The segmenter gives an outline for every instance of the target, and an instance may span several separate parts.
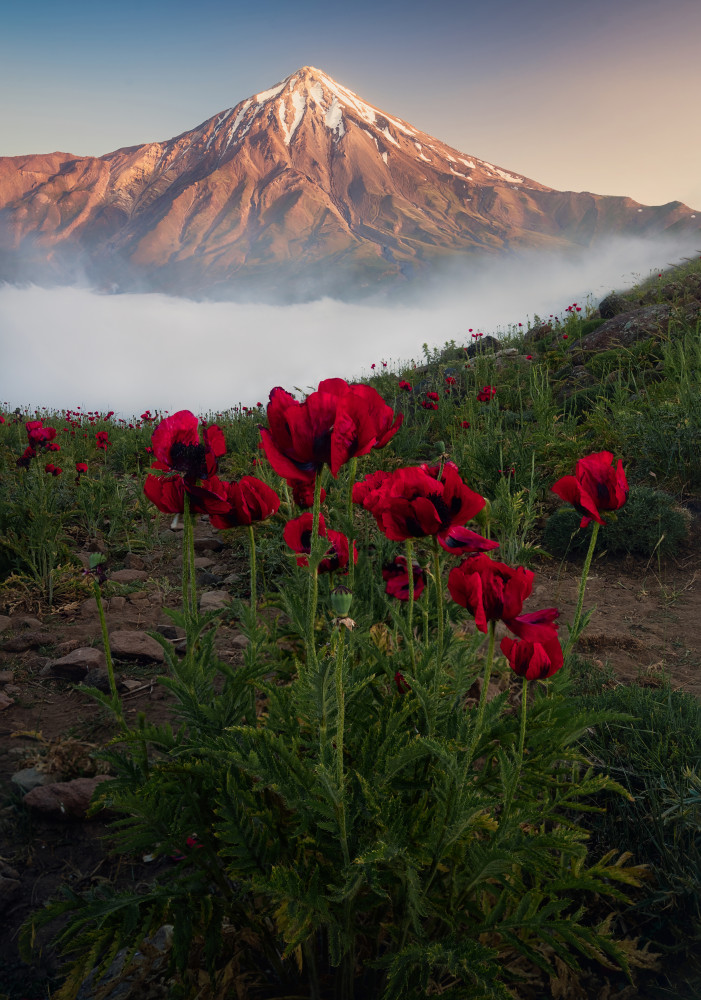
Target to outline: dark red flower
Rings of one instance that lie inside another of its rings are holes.
[[[363,480],[356,482],[352,489],[352,503],[361,504],[372,513],[372,508],[378,497],[378,492],[383,483],[390,478],[390,474],[381,470],[378,470],[374,472],[366,474]]]
[[[155,456],[161,468],[184,474],[189,480],[203,479],[216,473],[217,459],[225,453],[225,445],[223,431],[216,425],[200,428],[198,419],[191,411],[181,410],[161,421],[152,433],[152,445]]]
[[[362,503],[374,516],[381,531],[391,540],[402,541],[408,538],[437,535],[440,541],[445,539],[451,528],[465,524],[483,508],[486,501],[467,487],[462,480],[454,463],[446,462],[441,471],[439,466],[410,467],[397,470],[380,483],[377,496],[368,495]]]
[[[55,428],[51,427],[44,427],[42,418],[41,420],[30,421],[25,424],[26,428],[30,447],[35,448],[42,446],[46,446],[55,438],[57,433]]]
[[[480,390],[477,395],[477,400],[482,402],[491,400],[497,392],[496,387],[490,385],[486,385]]]
[[[438,403],[434,402],[425,399],[421,401],[421,406],[425,409],[434,411],[438,410]]]
[[[426,394],[426,398],[435,402],[439,402],[439,394],[435,392],[427,392]]]
[[[383,578],[386,582],[386,593],[404,601],[409,600],[409,577],[407,569],[407,561],[405,556],[398,555],[391,563],[383,567],[382,574]],[[417,562],[412,562],[412,569],[414,600],[418,600],[424,589],[426,580],[426,573]]]
[[[506,636],[501,640],[500,647],[502,652],[506,657],[512,670],[518,675],[529,680],[544,679],[553,675],[563,667],[563,652],[556,632],[553,628],[552,636],[542,641],[516,640]]]
[[[158,476],[149,474],[144,483],[144,492],[147,497],[162,512],[175,514],[184,512],[184,487],[183,480],[180,475]]]
[[[314,483],[300,480],[288,481],[288,485],[292,490],[294,502],[302,509],[307,509],[313,507],[314,493]],[[326,491],[322,488],[320,494],[320,502],[323,503],[326,498]]]
[[[28,468],[31,460],[36,457],[36,450],[29,444],[22,455],[16,461],[16,465],[19,467]]]
[[[466,420],[465,420],[461,422],[461,428],[466,429],[471,427],[470,422]]]
[[[56,477],[62,474],[62,468],[54,466],[52,463],[47,463],[45,466],[45,472],[51,474]]]
[[[401,380],[399,383],[399,389],[403,391],[410,392],[412,391],[412,386],[409,382],[405,380]]]
[[[84,474],[88,472],[88,467],[87,463],[81,462],[77,462],[75,467],[78,475]]]
[[[274,490],[254,476],[246,476],[235,482],[225,482],[210,476],[206,487],[185,483],[185,489],[192,502],[193,509],[208,514],[212,526],[219,529],[226,529],[242,525],[248,526],[255,522],[266,519],[276,513],[279,508],[280,500]]]
[[[600,524],[606,523],[600,515],[601,511],[621,509],[628,499],[629,490],[621,459],[614,468],[614,457],[611,452],[604,451],[584,457],[576,462],[575,475],[561,478],[550,489],[570,504],[583,516],[579,526],[584,527],[593,519]]]
[[[449,553],[455,555],[463,555],[492,550],[499,547],[499,542],[488,539],[481,535],[464,527],[456,525],[437,535],[438,542]]]
[[[108,432],[104,431],[98,431],[95,436],[96,441],[96,445],[98,449],[106,450],[111,443],[108,439]]]
[[[412,689],[400,671],[396,671],[394,678],[398,693],[402,694],[406,693]]]
[[[444,380],[447,385],[451,386],[456,384],[456,378],[452,376],[446,376]]]
[[[61,450],[61,445],[54,441],[50,441],[45,447],[45,450],[48,451],[55,452]]]
[[[297,565],[306,567],[311,549],[312,525],[312,512],[306,512],[298,517],[289,521],[285,527],[283,534],[286,544],[295,552],[299,553],[297,560]],[[335,571],[347,567],[349,560],[349,547],[347,537],[342,533],[327,529],[323,516],[319,513],[319,536],[328,540],[329,546],[325,558],[320,562],[319,573]],[[357,564],[357,550],[354,542],[353,547],[353,560]]]
[[[488,622],[500,620],[519,636],[532,641],[541,641],[550,637],[554,628],[553,621],[559,614],[558,610],[553,608],[521,615],[523,603],[531,595],[534,573],[524,567],[513,568],[482,553],[468,558],[450,572],[448,579],[448,589],[454,601],[474,614],[476,628],[486,634]]]

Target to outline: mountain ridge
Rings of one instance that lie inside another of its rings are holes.
[[[570,250],[611,234],[646,235],[695,232],[701,229],[701,218],[680,202],[645,207],[627,197],[561,191],[458,150],[370,104],[315,67],[303,67],[273,87],[260,91],[168,140],[123,147],[99,157],[82,157],[58,152],[0,159],[0,279],[13,280],[13,270],[61,279],[81,271],[100,286],[114,290],[158,290],[224,297],[273,285],[299,298],[342,287],[354,294],[399,284],[448,262],[525,249]]]

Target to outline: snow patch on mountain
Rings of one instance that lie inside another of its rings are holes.
[[[334,96],[330,107],[326,113],[324,121],[326,125],[331,131],[335,131],[339,140],[344,135],[345,131],[342,115],[342,109],[337,97]]]
[[[288,130],[287,121],[287,109],[284,98],[279,99],[278,112],[284,139],[286,145],[289,145],[303,117],[306,106],[306,100],[304,96],[293,90],[291,97],[294,113],[292,123]]]
[[[260,105],[280,94],[286,85],[287,81],[283,81],[282,83],[268,90],[258,93],[255,97],[256,102]]]

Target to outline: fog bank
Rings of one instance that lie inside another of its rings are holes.
[[[273,385],[307,390],[327,376],[357,377],[369,372],[371,364],[421,357],[422,343],[441,347],[446,340],[469,343],[468,328],[498,335],[538,315],[558,314],[572,302],[597,304],[607,291],[624,288],[686,256],[698,255],[700,249],[669,242],[616,239],[566,259],[550,254],[528,254],[471,265],[431,284],[422,294],[413,286],[405,304],[370,302],[351,304],[327,298],[309,303],[282,305],[199,302],[157,294],[102,295],[81,287],[0,286],[0,403],[10,406],[113,410],[122,415],[138,414],[145,408],[174,411],[185,407],[200,412],[265,402]]]

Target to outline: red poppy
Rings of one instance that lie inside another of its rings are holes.
[[[108,432],[104,431],[98,431],[95,436],[96,441],[96,445],[98,449],[106,450],[111,443],[108,439]]]
[[[19,467],[28,468],[31,460],[36,457],[36,450],[30,445],[28,445],[22,455],[16,461],[16,465]]]
[[[45,447],[45,450],[55,452],[61,450],[61,445],[54,441],[50,441]]]
[[[300,553],[297,559],[297,565],[306,567],[311,549],[312,523],[312,512],[306,512],[298,517],[289,521],[285,527],[283,534],[286,544],[295,552]],[[327,529],[323,516],[319,513],[319,536],[328,540],[329,546],[326,556],[321,562],[318,569],[320,573],[333,571],[347,567],[349,560],[349,547],[347,537],[342,533]],[[357,550],[354,542],[353,547],[353,560],[357,564]]]
[[[478,393],[477,398],[478,401],[489,401],[493,398],[497,391],[495,386],[487,385],[482,388]]]
[[[461,428],[466,429],[471,427],[470,422],[466,420],[465,420],[461,422]]]
[[[217,459],[225,453],[225,444],[223,432],[217,425],[200,428],[198,419],[190,410],[181,410],[161,421],[152,433],[152,445],[159,467],[184,474],[186,478],[193,481],[199,478],[206,478],[216,473]]]
[[[429,400],[425,399],[421,401],[421,406],[425,409],[434,411],[438,410],[438,404]]]
[[[26,422],[26,428],[30,447],[35,448],[41,446],[45,446],[56,437],[56,429],[52,427],[44,427],[42,419]]]
[[[288,485],[292,490],[294,502],[302,509],[307,509],[313,507],[314,493],[314,483],[300,480],[288,481]],[[323,503],[326,498],[326,491],[322,488],[320,492],[320,502]]]
[[[449,573],[448,588],[454,601],[474,614],[477,629],[486,633],[488,622],[500,620],[519,636],[532,641],[540,641],[551,638],[554,620],[560,613],[554,608],[521,615],[523,603],[531,595],[534,573],[524,567],[513,568],[482,554],[469,557]]]
[[[75,467],[78,475],[84,474],[88,472],[88,467],[87,463],[81,462],[77,462]]]
[[[405,380],[401,380],[399,383],[399,389],[408,392],[412,392],[412,386],[409,382]]]
[[[450,551],[446,542],[451,529],[464,524],[476,515],[485,505],[485,499],[469,489],[462,480],[454,463],[446,462],[442,469],[438,466],[409,467],[397,470],[380,482],[376,497],[369,493],[363,501],[363,506],[373,514],[381,531],[391,540],[402,541],[413,537],[438,536],[438,540]]]
[[[276,472],[290,481],[313,482],[318,471],[327,463],[335,478],[343,464],[353,457],[368,454],[371,449],[384,447],[399,429],[404,416],[396,416],[374,388],[364,385],[350,385],[339,378],[325,380],[301,403],[279,386],[272,390],[267,411],[269,428],[261,428],[262,447]]]
[[[225,482],[212,477],[207,482],[207,487],[185,483],[186,491],[192,502],[192,509],[209,514],[210,522],[214,528],[226,529],[242,525],[248,526],[255,522],[266,519],[276,513],[280,504],[280,499],[273,489],[254,476],[246,476],[235,482]]]
[[[607,450],[581,458],[576,464],[575,475],[563,477],[552,486],[551,490],[574,507],[582,516],[580,527],[586,527],[592,519],[601,524],[606,523],[600,515],[601,511],[621,509],[628,499],[629,490],[621,459],[614,468],[614,455]]]
[[[407,561],[405,556],[399,555],[389,564],[383,567],[382,574],[383,578],[386,582],[386,593],[399,599],[405,601],[409,599],[409,577],[407,569]],[[414,600],[418,600],[424,590],[426,579],[426,573],[417,562],[412,562],[413,590]]]
[[[178,475],[158,476],[149,474],[144,483],[144,492],[147,497],[162,512],[175,514],[184,512],[184,486],[182,478]]]
[[[396,671],[394,678],[398,693],[402,694],[406,693],[412,689],[400,671]]]
[[[515,640],[509,637],[504,637],[500,644],[501,651],[506,656],[510,667],[516,674],[529,680],[544,679],[553,675],[563,667],[563,652],[557,634],[554,629],[551,638],[541,641]]]
[[[363,507],[371,512],[374,504],[377,500],[379,495],[378,491],[385,481],[390,478],[390,474],[381,470],[378,470],[374,472],[366,474],[363,480],[356,482],[352,489],[352,502],[358,504],[362,504]]]

